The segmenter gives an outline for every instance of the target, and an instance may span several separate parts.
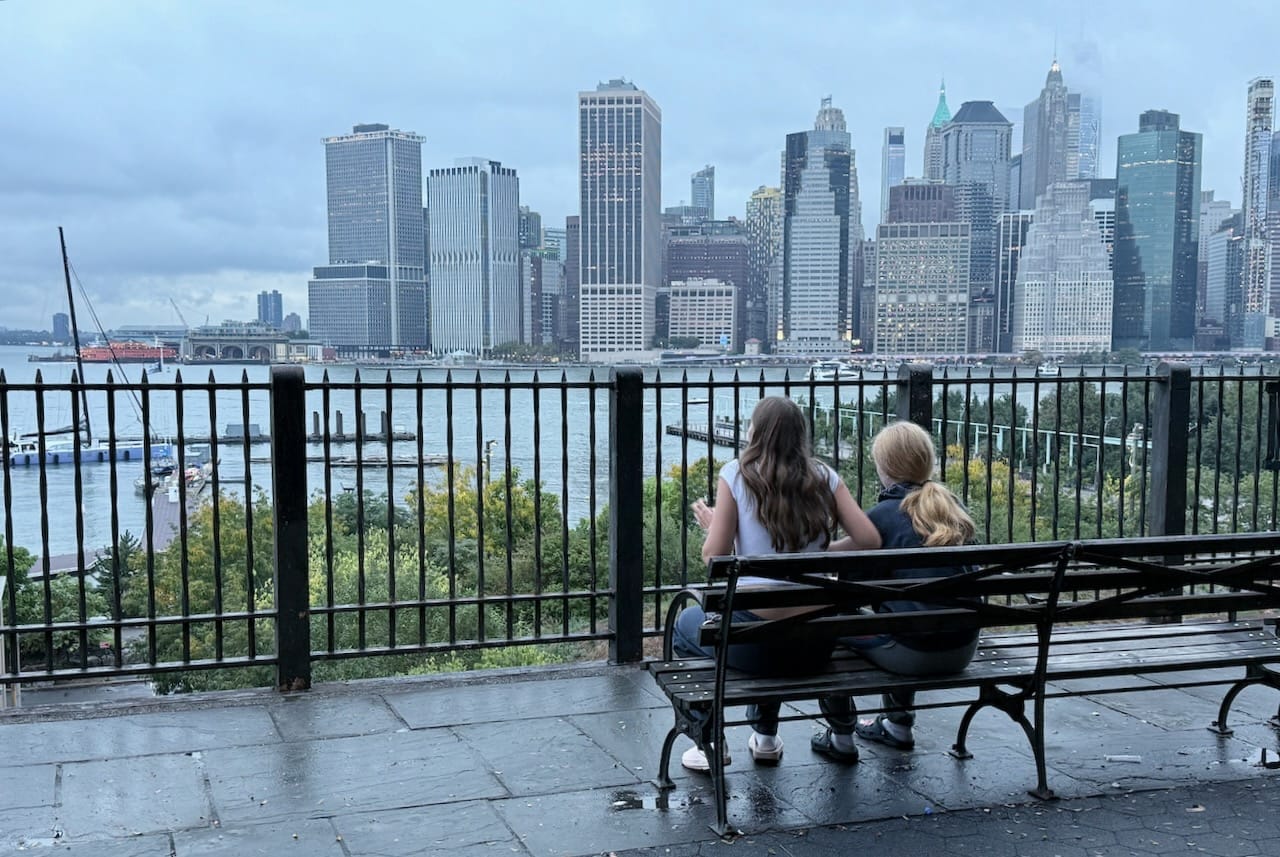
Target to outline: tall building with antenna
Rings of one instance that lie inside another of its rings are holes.
[[[862,277],[861,262],[862,227],[855,156],[842,111],[828,97],[823,99],[812,130],[788,134],[783,159],[783,229],[781,274],[771,303],[775,351],[802,354],[849,354],[859,319],[856,306]]]
[[[945,79],[940,84],[938,100],[933,116],[926,129],[922,175],[927,181],[943,181],[943,152],[942,129],[952,118],[946,99]]]

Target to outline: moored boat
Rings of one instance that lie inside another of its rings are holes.
[[[96,363],[135,362],[162,364],[164,360],[175,360],[178,355],[177,350],[171,346],[153,345],[131,340],[113,341],[105,345],[88,345],[80,348],[80,359],[84,362]]]

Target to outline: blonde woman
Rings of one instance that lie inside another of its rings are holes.
[[[879,533],[884,548],[917,548],[972,543],[976,526],[962,504],[946,486],[934,480],[935,454],[931,436],[912,422],[896,422],[883,428],[873,440],[872,455],[882,487],[878,504],[867,513]],[[890,672],[906,675],[939,675],[964,671],[976,651],[978,637],[975,629],[870,637],[843,641],[869,661]],[[914,691],[898,690],[885,694],[882,701],[885,712],[872,720],[857,722],[856,732],[862,738],[900,750],[914,749]],[[901,578],[948,576],[966,570],[959,567],[948,569],[903,569],[894,576]],[[927,607],[911,600],[884,602],[881,611],[902,612]],[[841,543],[834,547],[850,549],[853,544]]]
[[[806,419],[798,406],[787,397],[762,398],[754,408],[747,445],[738,459],[725,464],[719,474],[714,510],[701,500],[693,503],[694,516],[707,533],[702,552],[704,560],[723,554],[753,555],[827,550],[837,525],[844,528],[849,549],[879,547],[880,536],[836,472],[810,456]],[[760,674],[809,672],[829,660],[835,640],[801,649],[748,644],[730,646],[729,661],[733,668]],[[775,765],[782,757],[782,740],[777,734],[779,704],[754,706],[747,712],[754,728],[748,746],[755,762]],[[674,652],[684,657],[714,656],[714,651],[698,645],[698,632],[706,617],[696,605],[680,613],[673,636]],[[856,755],[852,737],[855,720],[847,697],[821,701],[839,744]],[[705,771],[709,767],[704,754],[695,747],[683,753],[682,764],[692,770]],[[735,621],[780,618],[781,611],[763,610],[755,612],[735,611]],[[814,744],[814,749],[840,761],[849,761],[843,748],[832,751],[830,739],[824,749]],[[767,582],[743,579],[745,587]]]

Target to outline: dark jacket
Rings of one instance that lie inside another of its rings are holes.
[[[923,546],[923,538],[915,531],[910,519],[900,508],[901,501],[918,486],[899,483],[880,491],[878,503],[867,514],[881,536],[883,548],[918,548]],[[972,643],[977,637],[977,630],[959,630],[895,635],[895,639],[899,644],[918,651],[937,651],[958,648]],[[908,568],[895,571],[894,579],[928,578],[953,575],[967,571],[966,566],[948,568]],[[903,612],[933,608],[940,606],[905,600],[885,602],[878,608],[878,612]]]

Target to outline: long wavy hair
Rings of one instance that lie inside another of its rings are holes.
[[[774,548],[779,552],[798,552],[817,540],[824,547],[830,542],[836,519],[835,496],[830,487],[826,468],[810,456],[807,423],[799,407],[787,397],[762,397],[753,410],[748,444],[739,457],[740,474],[746,487],[755,501],[758,518],[769,534]]]
[[[932,479],[935,463],[933,439],[916,423],[903,421],[889,424],[877,434],[872,444],[872,457],[880,474],[891,482],[905,484],[911,488],[901,502],[900,509],[910,519],[913,528],[921,537],[925,546],[966,545],[974,540],[976,528],[972,519],[963,505],[945,485]]]

